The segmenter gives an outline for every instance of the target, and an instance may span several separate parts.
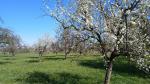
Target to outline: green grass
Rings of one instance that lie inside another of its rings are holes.
[[[66,60],[64,60],[64,56],[60,54],[58,55],[52,54],[45,56],[42,57],[40,62],[37,54],[16,54],[18,55],[14,57],[10,56],[6,56],[0,55],[0,84],[102,84],[103,82],[104,77],[105,73],[105,69],[104,64],[101,57],[99,56],[82,56],[78,58],[75,56],[71,56]],[[128,64],[127,61],[122,59],[123,58],[118,58],[114,64],[112,76],[111,80],[111,84],[150,84],[150,77],[142,72],[137,70],[137,68],[132,64]]]

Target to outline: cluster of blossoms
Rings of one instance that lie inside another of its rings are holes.
[[[140,70],[142,70],[147,73],[150,73],[150,60],[143,58],[139,58],[137,61],[137,65]],[[150,57],[149,55],[148,57]]]

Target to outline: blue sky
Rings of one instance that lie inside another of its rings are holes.
[[[4,20],[4,24],[0,24],[0,26],[5,27],[7,27],[13,31],[17,34],[21,36],[21,37],[24,42],[24,43],[32,45],[30,44],[32,44],[40,37],[44,35],[45,33],[49,33],[51,37],[54,37],[55,35],[55,31],[57,27],[56,21],[50,17],[46,16],[47,17],[42,17],[42,16],[44,13],[42,9],[42,0],[0,0],[0,17]]]

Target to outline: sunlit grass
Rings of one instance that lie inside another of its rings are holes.
[[[104,63],[100,57],[101,56],[79,56],[81,57],[75,56],[69,56],[67,60],[64,60],[64,58],[63,54],[57,54],[59,55],[51,54],[42,56],[44,57],[39,58],[37,54],[25,53],[27,54],[17,54],[15,57],[7,55],[9,56],[0,55],[0,84],[102,84],[104,79],[105,71]],[[150,83],[150,79],[147,75],[142,72],[137,70],[135,66],[132,64],[128,64],[127,60],[122,60],[122,58],[118,58],[114,64],[111,82],[111,84],[148,84]]]

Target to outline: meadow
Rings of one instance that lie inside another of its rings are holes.
[[[51,53],[40,58],[39,58],[38,54],[29,53],[25,53],[23,54],[17,54],[16,56],[0,55],[0,84],[102,84],[105,74],[105,68],[103,60],[101,56],[97,55],[86,56],[82,56],[78,57],[74,55],[70,55],[65,61],[64,56],[62,53],[56,55]],[[114,63],[111,81],[111,84],[150,84],[150,76],[145,74],[144,73],[144,72],[138,70],[133,63],[129,64],[127,60],[122,57],[118,57]]]

